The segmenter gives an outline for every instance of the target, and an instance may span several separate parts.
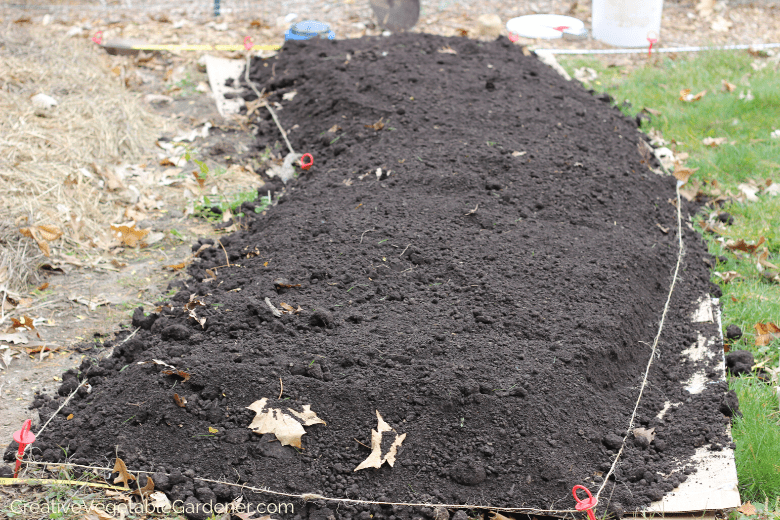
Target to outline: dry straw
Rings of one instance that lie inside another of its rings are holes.
[[[48,28],[9,25],[0,29],[4,47],[0,52],[0,244],[0,267],[7,267],[7,280],[0,285],[11,292],[22,292],[28,283],[36,281],[35,270],[42,259],[41,252],[31,239],[22,237],[18,232],[19,227],[35,224],[56,224],[64,233],[64,237],[54,248],[83,248],[85,237],[101,236],[121,214],[122,209],[111,194],[99,186],[102,168],[118,163],[138,161],[146,149],[152,145],[162,128],[161,119],[145,110],[138,95],[127,90],[119,77],[111,69],[109,58],[87,40],[70,38],[50,39],[44,32]],[[31,98],[39,93],[55,98],[57,104],[47,109],[37,108]]]

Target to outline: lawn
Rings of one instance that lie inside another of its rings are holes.
[[[780,323],[780,276],[774,276],[780,257],[780,193],[772,184],[780,181],[780,132],[772,133],[780,127],[780,63],[777,56],[762,56],[746,51],[710,52],[694,54],[656,55],[628,71],[622,66],[609,66],[608,58],[559,56],[560,63],[574,77],[576,69],[591,68],[599,75],[585,86],[610,94],[623,112],[632,117],[642,110],[649,119],[642,122],[642,130],[657,138],[681,160],[677,166],[695,170],[686,187],[690,196],[698,195],[700,200],[709,201],[692,220],[701,232],[715,258],[712,280],[720,285],[723,293],[721,303],[724,332],[728,325],[736,325],[744,332],[740,339],[727,340],[727,348],[749,350],[754,354],[757,368],[778,369],[780,335],[758,338],[756,324]],[[772,383],[759,378],[755,375],[730,379],[730,387],[738,393],[743,416],[732,423],[736,460],[742,499],[760,503],[776,511],[780,492],[780,416],[776,380]],[[739,240],[745,240],[745,250],[736,247]],[[694,100],[686,101],[685,88]],[[764,251],[764,265],[758,261]]]

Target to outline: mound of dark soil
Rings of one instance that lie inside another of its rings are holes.
[[[285,492],[403,502],[469,503],[485,506],[572,509],[571,487],[579,483],[597,489],[624,437],[668,290],[677,252],[673,180],[650,172],[637,149],[641,136],[633,122],[574,82],[567,82],[505,39],[489,43],[412,34],[387,38],[289,43],[276,58],[253,62],[251,76],[271,97],[297,151],[313,153],[315,166],[290,183],[275,207],[244,222],[246,229],[203,251],[172,303],[157,314],[133,316],[139,331],[98,364],[86,359],[79,373],[66,373],[60,395],[70,393],[84,377],[92,387],[65,408],[36,443],[33,453],[51,461],[63,458],[62,447],[79,462],[112,459],[116,447],[130,468],[157,472],[157,486],[190,503],[230,499],[230,489],[189,479],[194,475],[241,482]],[[698,445],[721,449],[728,419],[719,409],[726,385],[716,384],[693,396],[681,388],[695,367],[679,354],[697,339],[689,318],[695,301],[709,289],[700,238],[685,226],[686,258],[640,410],[638,425],[656,428],[653,443],[630,440],[613,482],[605,490],[615,512],[639,508],[671,490],[691,472],[685,463]],[[307,426],[300,451],[250,432],[250,403],[265,397],[271,406],[300,408],[308,404],[328,425]],[[405,439],[394,467],[353,471],[368,455],[377,412]],[[432,514],[432,509],[345,505],[314,502],[296,510],[301,516],[399,518]],[[260,108],[260,144],[281,140],[269,115]],[[191,373],[189,381],[166,374],[154,358]],[[282,302],[303,310],[275,317],[265,299],[279,309]],[[194,294],[206,305],[193,307],[203,327],[183,308]],[[45,417],[58,401],[37,400]],[[683,404],[656,418],[666,401]],[[174,403],[174,393],[187,400],[183,408]]]

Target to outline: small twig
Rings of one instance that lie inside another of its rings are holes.
[[[407,245],[399,256],[403,256],[403,255],[407,249],[411,246],[411,243]]]
[[[463,215],[469,216],[467,215],[472,215],[476,213],[478,209],[479,204],[477,204],[474,209],[470,210],[466,213]]]
[[[283,384],[282,379],[283,378],[279,377],[280,383],[280,393],[278,399],[282,399],[281,398],[283,394]]]
[[[245,79],[254,92],[257,96],[259,101],[268,109],[282,136],[291,154],[292,153],[296,153],[290,143],[286,133],[279,121],[277,115],[254,85],[254,83],[250,80],[249,73],[251,62],[249,53],[247,53],[247,63],[245,71]]]
[[[219,239],[217,241],[220,245],[222,248],[226,258],[226,263],[227,263],[226,267],[230,267],[231,265],[229,261],[228,255],[224,246]]]
[[[360,242],[362,245],[362,241],[365,234],[369,232],[375,231],[375,229],[371,229],[364,231],[361,235]]]
[[[364,447],[370,450],[372,449],[368,446],[359,441],[355,438],[354,440],[359,444]]]

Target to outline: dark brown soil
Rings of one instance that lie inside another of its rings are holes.
[[[287,44],[277,58],[252,63],[252,78],[284,108],[278,112],[297,151],[313,153],[315,166],[290,183],[268,214],[247,216],[244,229],[203,252],[169,309],[133,320],[141,329],[109,358],[66,374],[59,394],[67,395],[86,376],[93,388],[62,410],[31,451],[46,460],[62,460],[62,447],[78,462],[105,462],[117,453],[134,469],[158,472],[154,480],[176,500],[230,500],[233,491],[189,477],[221,478],[286,492],[400,502],[463,503],[500,507],[572,509],[571,487],[581,483],[596,491],[625,434],[668,290],[677,253],[673,179],[652,174],[636,149],[642,134],[615,107],[562,78],[503,38],[490,43],[412,34],[384,38]],[[681,385],[696,368],[679,353],[697,340],[689,315],[710,286],[701,238],[684,225],[686,256],[637,424],[656,428],[657,437],[649,447],[630,439],[613,483],[608,484],[598,510],[637,510],[671,490],[691,472],[687,459],[702,444],[718,451],[726,442],[725,383],[710,384],[702,394],[689,395]],[[308,426],[299,451],[250,432],[250,403],[265,396],[272,406],[311,407],[328,425]],[[295,508],[300,517],[409,519],[433,514],[430,508],[336,505],[318,500]],[[376,409],[397,432],[407,434],[394,467],[352,471],[367,456]],[[260,111],[259,141],[273,144],[281,139],[269,115]],[[206,320],[204,329],[181,308],[194,293],[205,302],[194,311]],[[275,317],[263,299],[302,307],[301,313]],[[191,372],[190,381],[163,375],[154,358]],[[42,396],[34,403],[46,418],[59,404]],[[666,401],[684,403],[655,419]],[[186,409],[174,404],[174,392],[187,399]],[[275,500],[264,494],[248,498],[254,502]],[[279,278],[301,287],[281,288]],[[215,281],[205,271],[219,265]],[[366,128],[382,119],[384,129]],[[377,168],[389,176],[378,181]]]

